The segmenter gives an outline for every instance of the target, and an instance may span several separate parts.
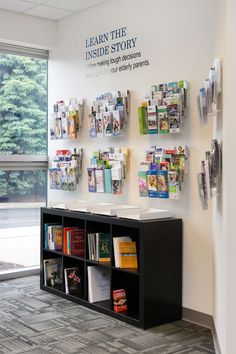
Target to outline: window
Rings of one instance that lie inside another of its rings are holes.
[[[39,207],[46,204],[47,188],[47,89],[47,66],[48,51],[8,45],[0,43],[0,216],[3,221],[0,228],[0,272],[23,269],[39,265]]]

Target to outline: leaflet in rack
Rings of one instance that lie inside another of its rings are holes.
[[[221,70],[222,72],[221,59],[215,59],[211,68],[207,79],[203,82],[203,86],[200,88],[198,98],[198,103],[200,120],[202,124],[206,124],[210,115],[220,110],[221,108],[221,103],[222,81],[222,75]]]
[[[146,92],[145,98],[140,107],[138,107],[138,113],[140,134],[157,134],[180,133],[183,123],[184,117],[186,116],[187,100],[187,90],[188,86],[187,81],[183,81],[164,83],[157,85],[152,85],[147,93]]]
[[[114,195],[118,195],[122,194],[123,184],[124,179],[125,181],[126,170],[128,161],[129,151],[127,148],[113,148],[109,147],[109,148],[102,150],[95,151],[90,161],[90,165],[87,169],[88,175],[88,188],[89,192],[106,193],[111,193]]]
[[[50,125],[50,134],[51,140],[58,139],[66,139],[77,138],[79,132],[81,128],[84,110],[83,99],[72,98],[67,101],[61,100],[57,101],[53,106],[53,113],[51,114]]]
[[[89,137],[104,137],[117,136],[122,135],[126,125],[130,110],[130,93],[131,92],[127,91],[126,95],[122,95],[120,91],[113,93],[109,92],[105,93],[95,99],[91,108],[91,113],[89,116]]]
[[[51,189],[54,189],[70,191],[75,191],[78,183],[79,185],[79,179],[81,175],[82,171],[82,164],[83,150],[82,148],[77,151],[75,148],[73,153],[69,150],[57,150],[53,160],[50,164],[49,173],[49,185]]]
[[[146,152],[145,160],[140,163],[140,168],[138,173],[139,191],[140,197],[145,197],[167,199],[165,198],[174,199],[180,199],[180,194],[183,189],[184,177],[188,170],[189,149],[187,146],[169,147],[165,147],[151,146]]]

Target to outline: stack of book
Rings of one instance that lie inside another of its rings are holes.
[[[100,262],[110,262],[110,234],[106,233],[91,233],[89,234],[88,235],[88,245],[89,259],[92,260]]]
[[[137,251],[136,246],[136,242],[133,242],[131,238],[128,236],[125,236],[121,237],[114,237],[113,240],[114,252],[115,266],[119,268],[132,269],[138,270]]]
[[[48,224],[44,224],[44,247],[46,250],[57,251],[62,251],[62,236],[63,230],[62,226],[54,223],[46,223]]]
[[[76,226],[72,227],[65,227],[63,230],[63,254],[68,255],[80,257],[84,257],[85,247],[85,233],[84,229],[80,229]]]

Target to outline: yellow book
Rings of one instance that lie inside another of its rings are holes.
[[[136,242],[128,242],[122,241],[118,243],[119,261],[120,268],[136,269],[138,268],[137,257]]]

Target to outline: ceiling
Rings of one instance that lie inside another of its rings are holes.
[[[105,0],[0,0],[0,9],[6,10],[47,19],[57,21],[74,14],[80,11],[94,6],[104,1]]]

